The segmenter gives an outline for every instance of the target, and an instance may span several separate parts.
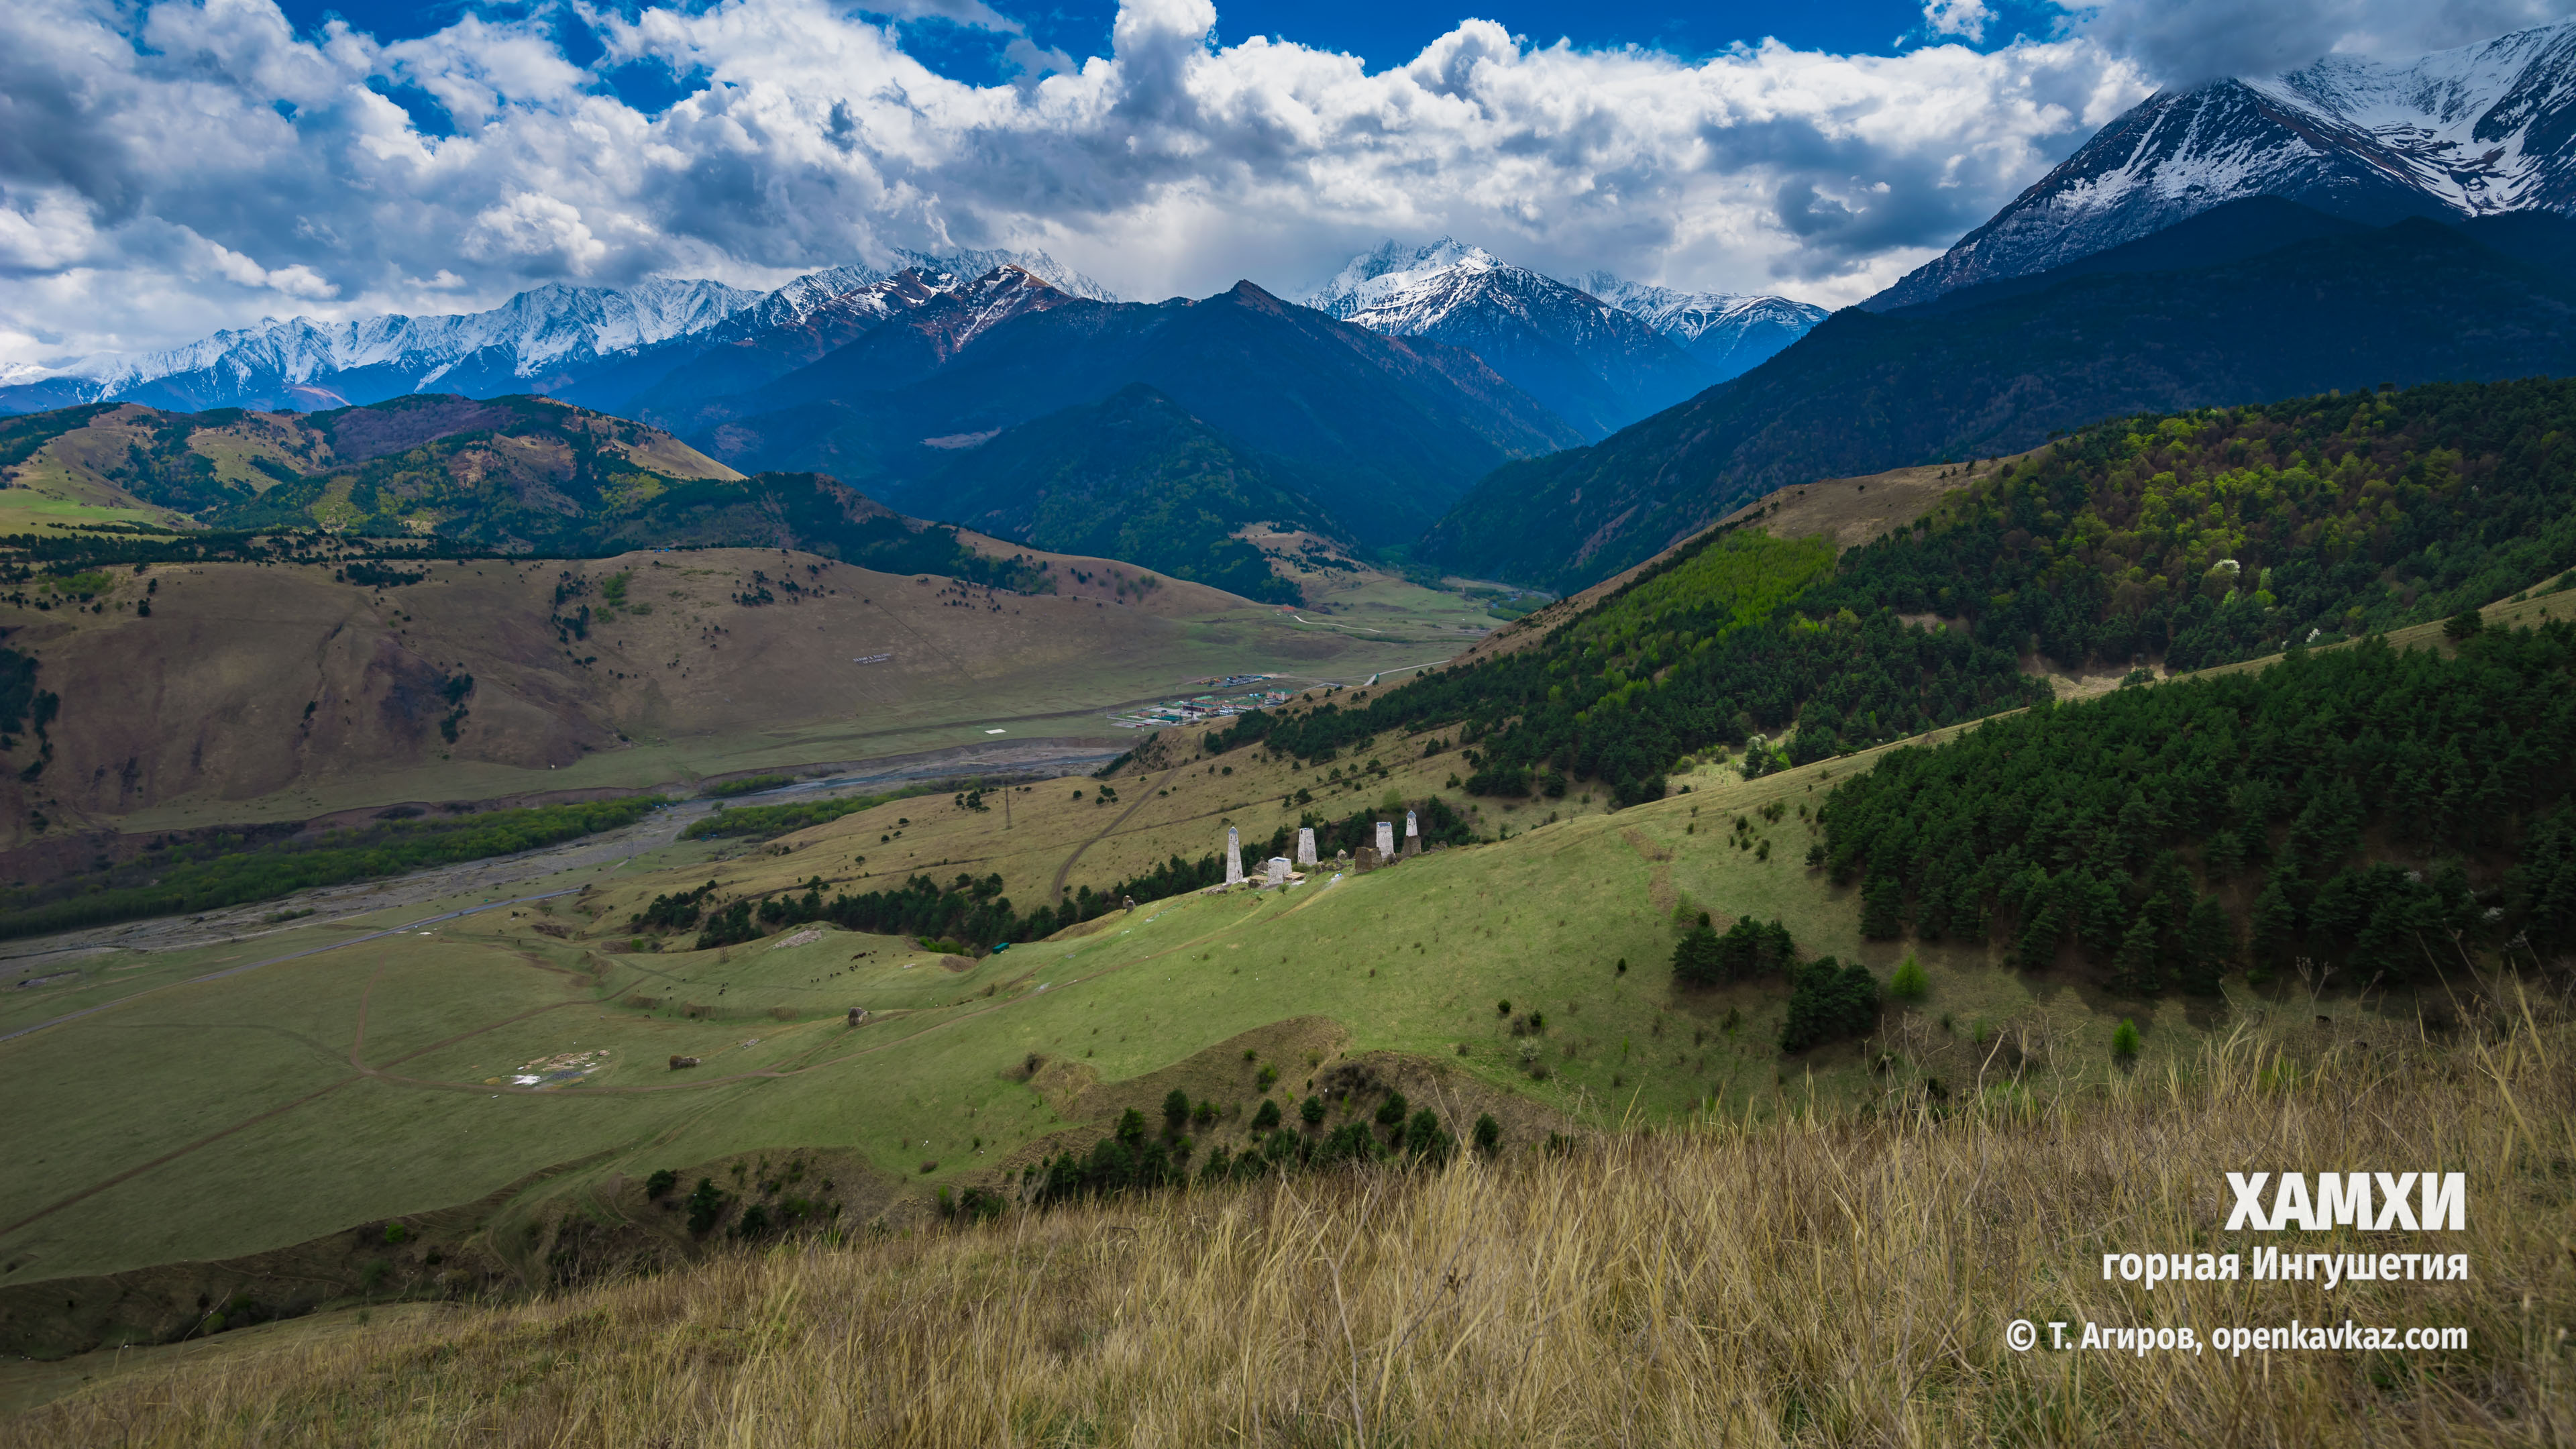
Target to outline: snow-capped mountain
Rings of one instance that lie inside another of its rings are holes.
[[[1717,379],[1646,321],[1581,289],[1499,259],[1484,249],[1446,238],[1413,247],[1392,241],[1356,258],[1307,298],[1307,305],[1363,328],[1391,336],[1424,338],[1473,351],[1497,373],[1595,439],[1694,394]]]
[[[1949,251],[1863,305],[1877,311],[1927,301],[1955,288],[2037,273],[2153,233],[2222,203],[2254,195],[2279,196],[2348,219],[2381,225],[2413,213],[2455,219],[2513,211],[2576,212],[2576,23],[2531,30],[2393,65],[2334,55],[2283,75],[2218,80],[2187,91],[2160,93],[2128,112]]]
[[[1653,285],[1625,281],[1603,270],[1568,279],[1577,287],[1644,320],[1706,366],[1718,381],[1742,374],[1789,346],[1829,315],[1826,309],[1780,296],[1705,292],[1688,293]]]
[[[389,315],[333,323],[303,318],[269,319],[160,352],[86,359],[52,378],[0,391],[0,406],[15,411],[82,401],[127,399],[186,410],[225,406],[277,406],[304,392],[311,402],[370,401],[414,391],[487,391],[498,378],[519,381],[516,391],[542,391],[542,382],[609,357],[713,326],[760,300],[763,295],[712,281],[654,280],[624,289],[546,286],[518,294],[498,308],[478,313],[420,317]],[[9,396],[32,392],[69,394],[57,399]]]
[[[1017,268],[1071,294],[1115,300],[1107,288],[1040,253],[963,251],[945,256],[897,252],[898,271],[852,265],[809,274],[765,294],[707,280],[653,279],[623,289],[540,286],[485,312],[419,317],[388,315],[337,322],[272,319],[150,354],[92,356],[56,369],[17,373],[0,382],[0,414],[106,400],[128,400],[185,411],[227,406],[325,408],[429,390],[487,396],[515,392],[560,393],[631,363],[657,377],[693,356],[695,345],[796,325],[841,303],[841,329],[909,309],[892,300],[897,292],[923,286],[916,273],[939,277],[935,290],[1005,267]],[[898,278],[915,278],[872,300]]]

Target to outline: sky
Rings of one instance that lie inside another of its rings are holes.
[[[508,0],[12,0],[0,9],[0,377],[97,353],[167,347],[263,318],[475,311],[532,285],[622,286],[650,277],[711,277],[752,288],[902,249],[1038,248],[1130,296],[1206,295],[1245,277],[1292,296],[1382,240],[1453,236],[1538,269],[1845,305],[1879,290],[1971,229],[2105,124],[2161,87],[2288,68],[2332,51],[2394,59],[2563,18],[2576,0],[1956,0],[1598,5],[1548,0],[897,0]]]

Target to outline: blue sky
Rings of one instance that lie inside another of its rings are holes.
[[[1992,51],[2021,34],[2044,37],[2066,25],[2066,11],[2056,4],[2001,0],[1979,7],[1993,15],[1975,37],[1934,31],[1919,0],[1854,0],[1833,4],[1789,4],[1718,0],[1700,4],[1576,4],[1536,0],[1230,0],[1221,6],[1216,38],[1222,45],[1259,35],[1362,56],[1374,71],[1406,61],[1463,19],[1490,19],[1540,45],[1563,39],[1583,48],[1637,46],[1691,58],[1770,38],[1797,49],[1850,54],[1891,54],[1911,44],[1960,43]],[[422,5],[390,0],[284,0],[280,7],[298,28],[312,33],[333,16],[384,41],[433,35],[469,12],[489,17],[549,16],[568,53],[585,62],[599,44],[578,16],[562,5],[452,4]],[[942,75],[982,85],[1007,79],[1013,68],[1004,55],[1009,36],[930,15],[907,18],[860,5],[849,12],[890,18],[900,25],[908,52]],[[1022,27],[1028,40],[1077,60],[1108,53],[1116,0],[1062,0],[1038,5],[999,0],[990,9]],[[647,104],[662,98],[669,85],[638,72],[620,77],[620,92]]]

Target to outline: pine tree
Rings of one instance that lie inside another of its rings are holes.
[[[1872,871],[1863,889],[1861,931],[1864,937],[1875,939],[1891,939],[1901,934],[1904,926],[1904,890],[1902,881],[1893,870]]]
[[[2300,928],[2297,912],[2280,880],[2275,877],[2260,893],[2252,909],[2251,946],[2256,965],[2266,967],[2286,967]]]
[[[2222,978],[2233,963],[2235,952],[2235,927],[2223,903],[2215,896],[2203,895],[2194,902],[2183,929],[2183,964],[2178,983],[2184,991],[2199,995],[2218,995]]]
[[[2137,996],[2154,995],[2161,987],[2162,983],[2158,960],[2159,939],[2154,923],[2147,913],[2142,912],[2123,940],[2113,962],[2111,984],[2114,991]]]

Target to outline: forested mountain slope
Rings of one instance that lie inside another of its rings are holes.
[[[2053,287],[1928,316],[1840,312],[1765,366],[1593,446],[1508,465],[1484,480],[1426,538],[1429,555],[1459,571],[1572,589],[1643,560],[1749,499],[1779,487],[1935,459],[1970,459],[2020,451],[2059,431],[2130,413],[2255,402],[2390,382],[2505,378],[2576,371],[2576,285],[2450,228],[2420,219],[2352,235],[2315,237],[2258,256],[2200,269],[2073,276]]]
[[[1825,859],[1838,882],[1863,873],[1863,933],[1981,942],[2001,930],[2025,969],[2048,967],[2071,942],[2118,993],[2143,996],[2170,987],[2208,994],[2247,952],[2258,979],[2298,968],[2340,970],[2354,987],[2432,985],[2471,966],[2463,949],[2512,949],[2537,962],[2576,949],[2576,813],[2565,806],[2576,754],[2576,624],[2560,619],[2533,630],[2470,633],[2455,658],[2430,650],[2395,651],[2376,638],[2330,653],[2298,650],[2265,670],[2182,681],[1991,722],[1935,749],[1899,749],[1833,791],[1825,806]]]
[[[1457,723],[1477,765],[1469,790],[1507,796],[1597,777],[1625,803],[1660,797],[1669,765],[1686,751],[1763,739],[1751,762],[1803,762],[2050,696],[2029,665],[2145,662],[2197,668],[2444,616],[2576,566],[2576,383],[2450,384],[2102,424],[1981,479],[1963,473],[1961,494],[1908,529],[1825,562],[1813,546],[1752,533],[1758,515],[1674,554],[1532,649],[1436,673],[1365,703],[1245,717],[1230,738],[1316,759],[1390,727]]]
[[[919,497],[937,499],[941,514],[984,532],[1056,551],[1112,557],[1266,602],[1299,603],[1296,585],[1274,575],[1261,550],[1232,535],[1252,522],[1333,533],[1321,508],[1275,482],[1267,469],[1159,392],[1139,382],[1094,405],[1071,408],[1020,425],[960,455],[919,489]]]

